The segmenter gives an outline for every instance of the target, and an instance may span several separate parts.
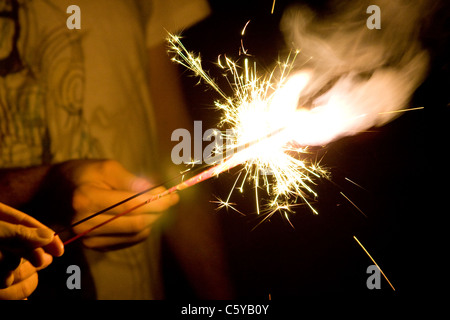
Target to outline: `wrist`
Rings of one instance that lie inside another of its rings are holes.
[[[37,166],[25,168],[16,168],[0,169],[0,202],[16,208],[22,207],[31,201],[39,190],[49,171],[51,166],[47,165],[43,165],[41,166]]]

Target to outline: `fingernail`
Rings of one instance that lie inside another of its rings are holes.
[[[53,231],[49,229],[39,228],[36,232],[39,237],[43,239],[49,239],[53,238],[54,234],[54,232]]]
[[[42,257],[42,266],[47,266],[51,264],[53,260],[53,259],[52,255],[48,254],[49,253],[44,253]]]

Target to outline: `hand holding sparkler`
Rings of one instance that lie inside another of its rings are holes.
[[[151,188],[151,183],[130,173],[119,162],[108,160],[73,160],[61,164],[55,167],[60,180],[62,178],[72,186],[70,193],[74,214],[71,221],[79,221],[84,219],[88,214],[110,206],[120,201],[131,197],[144,190]],[[136,209],[136,205],[147,199],[148,195],[138,195],[128,201],[116,206],[110,210],[101,213],[79,225],[74,226],[72,230],[77,234],[81,234],[95,225],[101,224],[122,211],[134,209],[132,214],[128,215],[119,221],[112,222],[103,228],[90,232],[89,237],[83,238],[83,244],[89,248],[105,250],[113,248],[127,247],[143,240],[149,235],[152,225],[161,215],[161,212],[178,202],[178,195],[172,195],[154,202],[150,205]],[[160,193],[165,191],[165,187],[157,187],[151,192]]]
[[[45,268],[52,263],[53,256],[61,256],[64,251],[63,245],[58,236],[55,236],[52,230],[26,214],[0,203],[0,299],[23,299],[28,297],[35,289],[38,283],[37,271]]]

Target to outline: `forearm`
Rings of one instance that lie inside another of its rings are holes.
[[[29,203],[35,196],[39,190],[49,171],[50,166],[34,166],[36,167],[22,168],[16,168],[0,169],[0,202],[4,203],[15,208],[19,208]]]

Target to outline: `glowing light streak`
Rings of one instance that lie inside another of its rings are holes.
[[[353,202],[342,192],[339,193],[348,201],[363,215],[364,215],[365,218],[367,218],[367,215]]]
[[[353,237],[355,240],[364,251],[371,260],[379,270],[380,272],[386,280],[392,289],[395,291],[395,288],[389,280],[382,270],[379,266],[366,249],[362,244],[356,237],[357,236],[353,236]]]

